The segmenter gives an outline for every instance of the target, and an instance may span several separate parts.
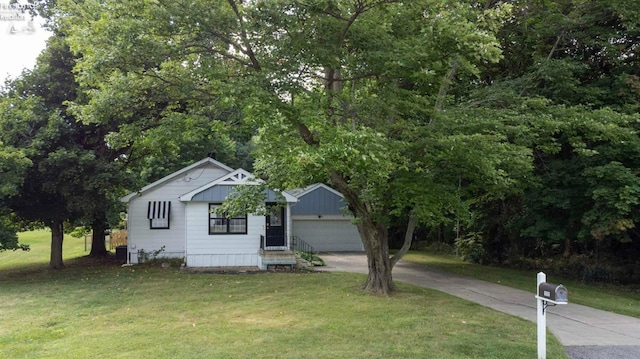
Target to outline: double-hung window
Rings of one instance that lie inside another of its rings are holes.
[[[170,217],[171,201],[151,201],[148,203],[147,216],[150,222],[150,229],[170,229]]]
[[[247,234],[247,216],[228,217],[227,214],[219,210],[221,204],[209,204],[209,234],[213,235],[218,234]]]

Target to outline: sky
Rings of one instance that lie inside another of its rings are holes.
[[[51,34],[43,28],[41,19],[32,20],[30,16],[22,13],[12,5],[9,5],[9,0],[0,0],[0,85],[4,83],[5,79],[9,77],[14,78],[20,75],[24,68],[31,69],[35,64],[37,57],[46,46],[46,40]]]

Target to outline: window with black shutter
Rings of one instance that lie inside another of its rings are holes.
[[[147,216],[150,222],[150,229],[170,229],[170,217],[171,201],[151,201],[148,203]]]

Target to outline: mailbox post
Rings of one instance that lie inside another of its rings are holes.
[[[550,305],[554,306],[558,304],[568,304],[568,291],[562,284],[558,285],[546,282],[546,274],[540,271],[537,275],[536,300],[537,298],[537,335],[538,339],[537,343],[538,351],[538,359],[546,359],[546,308]]]

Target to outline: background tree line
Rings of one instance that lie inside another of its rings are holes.
[[[453,118],[471,132],[502,133],[511,143],[529,148],[532,167],[525,180],[519,183],[521,191],[487,201],[474,202],[462,216],[452,216],[448,222],[424,229],[422,233],[427,242],[445,242],[469,260],[534,269],[542,268],[583,279],[628,283],[640,280],[638,216],[638,149],[638,117],[640,94],[640,65],[637,52],[640,38],[638,10],[630,1],[512,1],[513,12],[497,33],[505,59],[485,67],[477,80],[460,81],[452,108]]]
[[[625,1],[414,1],[370,0],[258,1],[248,4],[238,1],[80,1],[35,1],[55,33],[34,69],[5,84],[0,101],[0,155],[2,159],[2,222],[5,228],[27,223],[43,223],[52,229],[52,267],[60,267],[63,223],[93,227],[95,256],[105,255],[103,230],[119,218],[118,196],[214,152],[223,163],[252,170],[276,188],[291,188],[323,180],[344,194],[354,214],[368,254],[370,274],[364,287],[383,294],[394,290],[390,272],[399,255],[390,259],[389,244],[408,249],[409,239],[447,245],[468,260],[521,267],[545,267],[590,280],[639,281],[638,201],[640,70],[638,55],[640,8]],[[4,249],[16,247],[15,235],[6,236]]]

